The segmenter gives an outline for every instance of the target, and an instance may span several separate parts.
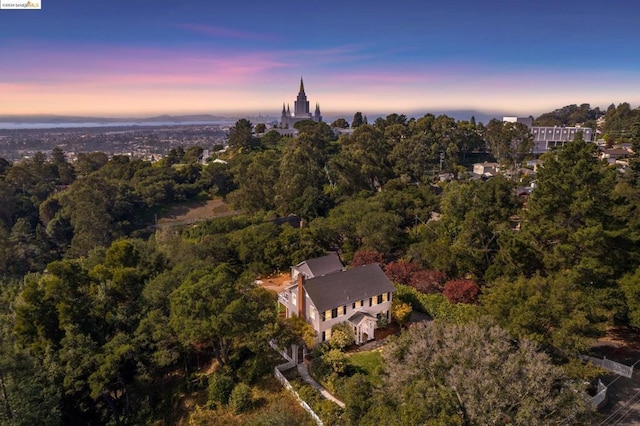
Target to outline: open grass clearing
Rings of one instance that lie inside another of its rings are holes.
[[[352,366],[357,369],[360,370],[368,376],[372,384],[376,385],[381,384],[382,380],[380,375],[382,370],[383,362],[380,351],[379,349],[370,351],[353,353],[349,355],[349,361]]]

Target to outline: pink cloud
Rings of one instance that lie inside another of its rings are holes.
[[[280,61],[270,55],[261,52],[237,54],[189,52],[152,49],[131,49],[98,48],[90,51],[60,50],[53,52],[38,49],[32,50],[29,55],[13,55],[10,64],[0,65],[0,71],[5,81],[34,82],[45,85],[49,84],[70,83],[81,85],[85,83],[142,84],[167,84],[182,85],[205,84],[222,84],[229,85],[245,83],[256,79],[272,70],[289,66],[287,62]]]
[[[283,101],[292,103],[297,89],[298,79],[302,73],[311,102],[320,102],[323,111],[340,110],[404,111],[431,106],[493,108],[504,106],[535,112],[534,108],[545,109],[537,105],[561,106],[565,98],[571,103],[589,102],[589,81],[603,81],[602,88],[591,95],[615,100],[618,92],[620,99],[634,102],[628,89],[630,82],[639,81],[640,75],[600,75],[588,70],[565,77],[553,70],[507,70],[462,62],[375,65],[378,53],[371,46],[352,44],[323,49],[293,49],[244,51],[144,48],[105,46],[25,45],[0,46],[0,113],[42,112],[59,113],[117,113],[191,111],[249,110],[278,113]]]

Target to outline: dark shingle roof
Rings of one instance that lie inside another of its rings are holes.
[[[342,270],[343,266],[336,252],[332,252],[324,256],[304,261],[295,266],[296,269],[304,274],[307,278],[311,278],[320,276],[340,271]]]
[[[366,312],[361,311],[354,314],[350,317],[349,316],[348,321],[357,326],[361,323],[366,319],[376,320],[376,317]]]
[[[394,291],[394,287],[390,281],[386,276],[378,264],[370,264],[306,280],[304,287],[307,293],[315,306],[320,312],[360,300],[364,300],[380,294]]]

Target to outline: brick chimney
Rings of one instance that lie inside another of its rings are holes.
[[[298,317],[302,318],[302,319],[306,320],[305,297],[304,285],[305,279],[304,274],[300,272],[297,277],[298,284],[297,289],[297,293]]]

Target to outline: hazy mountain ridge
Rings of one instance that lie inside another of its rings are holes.
[[[278,119],[274,116],[257,116],[251,112],[244,115],[228,116],[204,114],[172,115],[168,114],[146,117],[111,117],[60,115],[50,114],[24,115],[0,115],[0,122],[21,123],[105,123],[138,122],[150,123],[157,122],[193,122],[231,120],[247,117],[251,120],[257,122],[262,118],[265,123]],[[419,118],[429,113],[436,115],[446,115],[458,120],[468,120],[473,116],[478,121],[487,122],[493,118],[500,118],[504,115],[510,115],[502,113],[488,113],[474,110],[424,111],[412,111],[405,114],[409,117]],[[349,114],[331,113],[325,117],[325,121],[330,122],[334,119],[342,117],[349,121],[353,116]],[[385,117],[392,112],[367,114],[370,122],[374,122],[377,117]]]
[[[44,114],[40,115],[0,115],[0,122],[33,123],[106,123],[129,122],[163,122],[170,121],[179,122],[202,121],[213,121],[226,120],[234,118],[208,114],[180,115],[162,115],[143,118],[123,117],[105,117],[83,116],[77,116],[55,115]]]

